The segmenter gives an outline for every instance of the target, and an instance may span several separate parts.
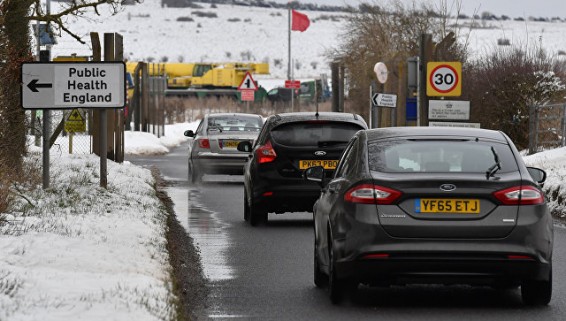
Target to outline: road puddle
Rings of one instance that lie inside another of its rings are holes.
[[[195,189],[184,187],[173,186],[166,189],[167,193],[174,203],[174,210],[181,224],[193,239],[197,248],[199,249],[204,273],[207,278],[212,282],[216,281],[234,279],[234,271],[228,264],[226,258],[226,252],[231,243],[225,230],[227,226],[218,217],[217,213],[208,210],[200,205],[199,200],[199,192]]]

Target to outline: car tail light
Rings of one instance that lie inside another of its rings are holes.
[[[199,139],[198,142],[200,148],[210,149],[210,143],[209,139],[203,138],[201,139]]]
[[[372,184],[362,184],[349,189],[344,196],[344,200],[347,202],[367,204],[383,204],[381,205],[391,204],[399,198],[402,194],[401,192],[396,190],[385,187]]]
[[[533,261],[534,259],[533,257],[526,255],[507,255],[507,259],[512,260],[524,260]]]
[[[527,185],[521,185],[494,192],[493,195],[504,205],[529,205],[544,204],[544,197],[541,191],[535,187]]]
[[[258,161],[260,164],[264,163],[273,162],[276,158],[277,156],[274,150],[270,141],[266,141],[268,142],[264,145],[259,147],[256,151],[257,157],[258,157]]]

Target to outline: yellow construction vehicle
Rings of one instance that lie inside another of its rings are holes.
[[[166,94],[177,96],[196,96],[203,97],[209,95],[230,95],[238,97],[237,88],[244,78],[247,72],[254,74],[269,74],[269,63],[262,63],[227,62],[223,63],[148,63],[148,72],[149,76],[153,76],[164,75],[167,79],[167,87]],[[138,62],[127,62],[127,70],[133,74]],[[258,98],[264,99],[265,93],[259,93]]]
[[[168,78],[168,88],[199,88],[212,89],[216,88],[229,89],[236,89],[240,84],[247,72],[254,74],[269,74],[269,63],[250,63],[228,62],[226,63],[197,63],[193,65],[192,73],[181,76],[173,77]]]

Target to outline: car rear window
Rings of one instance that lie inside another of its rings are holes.
[[[389,140],[389,141],[368,142],[370,170],[384,172],[449,172],[484,173],[496,163],[493,148],[499,159],[501,168],[498,172],[510,172],[518,170],[517,164],[509,146],[493,142],[441,140]]]
[[[273,141],[278,144],[289,146],[307,146],[320,147],[342,145],[346,145],[356,132],[364,128],[356,124],[346,122],[326,121],[307,121],[284,124],[272,129],[271,134]]]
[[[259,117],[240,115],[231,115],[227,116],[217,116],[208,118],[208,129],[209,133],[212,131],[253,131],[258,132],[262,126],[262,122]]]

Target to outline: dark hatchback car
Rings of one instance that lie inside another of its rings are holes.
[[[274,115],[267,119],[259,134],[258,138],[253,146],[248,142],[239,143],[238,150],[250,152],[249,160],[244,166],[244,219],[253,225],[266,220],[269,212],[277,213],[311,211],[314,203],[320,194],[320,187],[317,183],[305,181],[303,177],[304,170],[315,165],[320,165],[328,171],[328,175],[332,174],[345,147],[354,134],[360,130],[367,129],[367,125],[361,116],[355,114],[326,112],[317,113],[311,112],[300,112]]]
[[[335,303],[340,302],[344,293],[355,289],[358,284],[382,285],[422,283],[486,285],[504,289],[521,286],[522,298],[525,304],[544,305],[550,301],[552,289],[553,222],[543,194],[539,188],[547,174],[541,169],[526,167],[518,151],[507,135],[501,132],[481,129],[408,127],[359,131],[348,145],[332,178],[324,179],[324,168],[311,167],[304,173],[307,180],[320,182],[323,186],[320,197],[314,207],[315,234],[314,257],[314,282],[319,287],[328,284],[331,300]]]

